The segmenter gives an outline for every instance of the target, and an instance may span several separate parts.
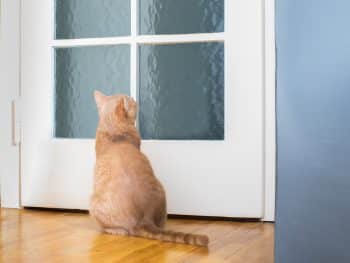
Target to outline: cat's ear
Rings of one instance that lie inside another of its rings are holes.
[[[94,91],[94,96],[97,107],[99,110],[107,100],[108,98],[109,97],[103,94],[103,93],[97,90]]]
[[[125,112],[127,113],[129,109],[130,105],[129,106],[129,101],[127,97],[123,97],[122,101],[124,106]]]
[[[136,119],[137,105],[134,99],[130,97],[125,97],[123,98],[124,102],[124,107],[126,112],[129,119],[134,120]]]
[[[127,104],[125,103],[126,99],[124,97],[120,99],[119,100],[116,106],[115,111],[116,116],[120,119],[124,119],[127,118]]]
[[[120,119],[126,119],[131,122],[134,122],[136,118],[137,106],[136,102],[131,98],[126,96],[123,96],[118,102],[115,111],[116,116]]]

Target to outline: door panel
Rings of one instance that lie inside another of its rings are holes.
[[[224,0],[155,0],[139,0],[140,30],[141,34],[149,35],[150,34],[175,34],[198,33],[203,33],[224,32],[224,15],[225,11],[224,6]]]
[[[195,140],[224,140],[224,43],[201,43],[166,45],[141,45],[139,51],[139,85],[140,131],[143,139]]]
[[[55,39],[55,15],[54,1],[35,0],[22,2],[22,28],[23,145],[22,154],[22,198],[24,206],[50,207],[87,209],[92,186],[94,159],[94,129],[96,122],[96,111],[92,98],[92,89],[99,89],[111,94],[116,92],[130,94],[138,101],[140,110],[138,124],[143,138],[142,149],[150,159],[157,176],[164,185],[167,192],[169,213],[178,214],[242,217],[262,217],[263,144],[262,11],[261,0],[243,0],[225,1],[224,17],[217,17],[216,11],[207,10],[214,20],[219,19],[218,25],[202,27],[192,21],[195,34],[181,35],[187,32],[182,29],[152,29],[144,31],[138,26],[144,10],[141,4],[139,13],[135,10],[138,0],[131,0],[130,21],[131,28],[129,36],[129,24],[125,23],[126,36],[121,36],[104,28],[102,37],[94,30],[92,39],[79,39],[67,32],[66,39]],[[147,19],[151,21],[159,17],[149,13]],[[149,35],[168,31],[169,35]],[[110,1],[91,1],[105,4]],[[143,2],[151,6],[151,0]],[[83,37],[92,37],[84,32]],[[183,1],[179,1],[179,11]],[[157,1],[153,1],[157,10]],[[169,22],[160,22],[165,26]],[[222,22],[226,25],[218,26]]]
[[[96,87],[101,91],[109,95],[118,93],[130,95],[130,49],[129,45],[119,45],[115,46],[104,46],[84,47],[62,48],[55,49],[55,77],[54,81],[55,95],[55,138],[94,138],[98,119],[95,103],[93,96],[93,92]]]
[[[56,39],[92,38],[114,36],[121,36],[130,35],[130,0],[104,0],[100,1],[94,0],[60,0],[55,2],[55,35]]]

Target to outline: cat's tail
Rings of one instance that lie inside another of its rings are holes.
[[[207,247],[209,242],[209,238],[205,235],[199,235],[187,233],[180,232],[176,232],[162,229],[155,226],[144,225],[135,229],[133,234],[136,236],[151,239],[161,240],[164,241],[178,243],[194,245]]]

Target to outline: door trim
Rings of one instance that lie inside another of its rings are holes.
[[[1,0],[0,27],[0,34],[2,35],[0,39],[0,105],[0,118],[2,125],[0,141],[0,161],[1,165],[0,170],[0,202],[2,207],[13,208],[20,208],[20,149],[18,119],[18,103],[15,103],[20,95],[20,45],[21,41],[20,32],[20,0]]]
[[[263,111],[264,117],[264,168],[263,199],[264,215],[262,220],[267,221],[274,221],[275,207],[276,155],[276,137],[275,104],[275,12],[275,0],[264,0],[263,21],[264,32],[263,36],[264,42],[264,66],[264,98],[265,98]],[[19,84],[10,87],[15,87],[15,93],[19,96],[20,88],[20,33],[20,22],[21,0],[2,0],[2,20],[6,19],[7,15],[3,16],[5,12],[11,12],[11,21],[7,21],[1,24],[2,28],[1,32],[7,32],[5,26],[10,26],[14,36],[11,39],[7,38],[7,41],[11,41],[12,45],[4,45],[4,38],[2,41],[1,49],[2,54],[12,54],[18,56],[16,71],[13,75],[11,82]],[[2,184],[1,191],[2,206],[11,207],[20,207],[20,146],[10,146],[16,148],[16,153],[11,157],[15,160],[15,166],[11,163],[1,162],[7,164],[9,169],[11,164],[11,171],[15,171],[14,174],[10,173],[1,173],[1,180]],[[0,81],[2,87],[8,87],[8,80],[3,78]],[[12,191],[5,190],[5,183],[16,187],[11,187]],[[10,109],[4,109],[3,113],[10,112]],[[2,65],[2,68],[8,70],[8,66]],[[9,102],[4,105],[10,105],[10,97]],[[7,58],[1,61],[9,61]],[[12,49],[17,48],[17,50]]]
[[[275,27],[275,0],[264,0],[264,34],[263,36],[265,45],[264,48],[264,88],[265,86],[264,95],[264,110],[263,108],[264,119],[264,189],[263,193],[264,211],[263,221],[274,221],[275,217],[275,196],[276,188],[275,186],[276,180],[276,122],[275,91],[276,87],[275,83],[276,77],[275,72],[276,72]]]

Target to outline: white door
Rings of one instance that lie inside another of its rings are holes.
[[[263,198],[263,20],[262,1],[258,0],[139,0],[32,0],[22,2],[22,173],[22,205],[30,207],[43,207],[87,209],[92,188],[94,158],[94,134],[97,121],[97,116],[93,98],[93,89],[99,89],[107,94],[120,93],[130,94],[138,101],[140,110],[138,125],[143,139],[142,149],[150,159],[157,176],[164,185],[167,193],[169,213],[175,214],[262,218]]]

